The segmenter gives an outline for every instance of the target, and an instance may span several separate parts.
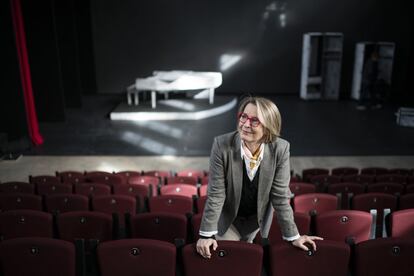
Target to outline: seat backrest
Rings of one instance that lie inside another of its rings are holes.
[[[203,214],[202,213],[204,212],[204,208],[207,200],[207,196],[201,196],[197,198],[196,199],[196,205],[197,211],[196,209],[197,213]]]
[[[405,168],[392,168],[394,169],[390,169],[389,168],[388,173],[394,175],[399,175],[408,176],[410,174],[410,170]]]
[[[329,211],[336,210],[338,206],[338,198],[334,195],[319,193],[310,193],[308,194],[304,194],[297,196],[293,197],[293,203],[295,212],[303,213],[308,214],[320,214]]]
[[[378,175],[376,178],[376,182],[387,182],[396,183],[405,184],[407,179],[406,175],[398,174],[386,174],[382,175]]]
[[[153,171],[145,171],[144,174],[143,172],[144,176],[150,176],[158,178],[160,182],[158,183],[164,185],[165,183],[166,178],[171,176],[173,175],[171,171],[167,171],[155,170]]]
[[[367,193],[363,194],[355,195],[352,200],[352,209],[364,211],[368,212],[372,209],[378,209],[378,215],[381,215],[382,211],[387,208],[391,209],[391,211],[397,210],[397,197],[393,195],[381,193]]]
[[[394,195],[397,194],[403,194],[404,192],[404,185],[399,183],[394,183],[380,182],[382,183],[377,183],[371,184],[367,186],[367,192],[370,193],[374,192],[375,193],[385,193]]]
[[[193,199],[186,197],[174,195],[160,195],[160,196],[149,198],[149,208],[150,212],[163,212],[180,214],[184,214],[193,213]]]
[[[128,184],[135,185],[133,184],[145,185],[152,188],[152,196],[156,196],[157,194],[157,188],[160,183],[160,179],[158,177],[152,176],[147,176],[143,175],[145,176],[133,176],[128,179]]]
[[[81,195],[71,194],[59,194],[57,195],[50,195],[45,197],[45,204],[47,212],[56,213],[61,213],[73,211],[89,211],[89,198],[85,196]]]
[[[407,209],[405,210],[396,211],[392,213],[391,214],[391,236],[393,237],[404,238],[414,238],[414,209]]]
[[[354,167],[336,167],[331,170],[331,174],[334,175],[340,176],[349,175],[354,175],[359,173],[359,169]]]
[[[300,194],[315,193],[316,191],[316,187],[314,184],[301,182],[291,182],[289,185],[291,191],[294,195],[295,196],[302,195]]]
[[[132,196],[134,197],[139,196],[142,198],[149,197],[151,193],[151,187],[146,185],[138,184],[127,184],[123,185],[113,186],[113,194],[118,195],[123,195]]]
[[[0,213],[0,239],[3,240],[21,237],[46,237],[53,238],[53,218],[51,214],[44,212],[32,210],[13,210]]]
[[[63,214],[59,214],[56,218],[57,229],[59,238],[65,240],[73,242],[76,239],[95,239],[101,241],[111,240],[113,237],[113,223],[112,216],[108,214],[98,212],[86,211],[77,211],[75,212],[68,212]]]
[[[77,194],[87,196],[110,195],[111,193],[111,188],[110,186],[106,184],[96,183],[78,183],[74,185],[74,192]]]
[[[96,196],[92,197],[92,207],[93,211],[98,211],[110,214],[116,213],[121,214],[129,213],[134,215],[136,212],[136,201],[133,197],[121,195],[104,195],[102,196]]]
[[[358,244],[355,248],[355,275],[358,276],[394,275],[405,276],[413,275],[413,271],[412,262],[414,258],[414,239],[390,238],[378,238],[380,239],[369,240]]]
[[[173,177],[169,177],[166,179],[166,183],[167,185],[172,184],[180,184],[197,185],[198,180],[196,179],[198,178],[187,176],[171,176]]]
[[[414,193],[414,183],[412,184],[410,184],[406,186],[406,194],[409,194]]]
[[[14,193],[29,194],[33,194],[35,193],[35,189],[34,184],[25,182],[5,182],[0,185],[0,193],[8,193],[6,194]]]
[[[144,174],[146,176],[152,176],[159,177],[163,178],[172,176],[172,175],[171,171],[154,170],[152,171],[144,171],[143,175]]]
[[[377,230],[376,236],[378,237],[382,235],[384,228],[383,230],[384,213],[384,209],[390,209],[391,213],[397,209],[397,197],[393,195],[389,194],[381,193],[366,193],[357,195],[352,198],[351,207],[354,210],[358,210],[368,212],[371,210],[377,210],[377,217],[376,221],[377,227],[376,232]]]
[[[344,194],[352,193],[354,195],[361,194],[365,192],[365,186],[359,183],[353,182],[344,182],[342,183],[338,183],[329,185],[328,188],[328,193],[333,194],[335,194],[334,195],[339,193]]]
[[[176,268],[176,248],[173,244],[163,241],[144,239],[123,239],[125,240],[120,240],[104,242],[98,245],[97,252],[99,267],[102,276],[106,276],[121,275],[125,276],[148,275],[156,275],[175,276]]]
[[[121,177],[125,180],[123,180],[124,184],[128,183],[129,178],[132,177],[141,176],[141,172],[137,171],[128,170],[126,171],[120,171],[113,174]]]
[[[199,232],[201,224],[202,216],[204,215],[201,213],[197,213],[199,214],[196,214],[191,217],[191,221],[192,237],[194,241],[197,241],[199,236]]]
[[[357,243],[370,239],[373,220],[371,214],[363,211],[349,210],[336,210],[321,214],[316,216],[315,225],[317,235],[327,240],[332,240],[342,242],[347,242],[348,239],[352,239],[356,243]]]
[[[205,176],[205,172],[203,170],[188,169],[184,170],[178,171],[176,175],[179,176],[186,176],[195,178],[196,180]]]
[[[348,265],[350,258],[350,248],[347,244],[340,242],[326,240],[316,241],[317,249],[316,251],[311,250],[305,251],[292,246],[288,243],[275,244],[271,246],[269,251],[270,265],[270,275],[274,276],[297,275],[315,276],[326,275],[344,276],[348,275]]]
[[[112,174],[89,174],[85,175],[85,180],[88,182],[99,183],[106,184],[112,186],[126,184],[126,179],[123,177],[118,175]]]
[[[62,172],[56,172],[56,176],[59,177],[60,177],[62,183],[68,183],[74,185],[72,184],[80,183],[84,181],[84,173],[79,171],[64,171]]]
[[[399,205],[399,209],[409,209],[414,208],[414,193],[409,193],[411,194],[405,194],[407,195],[400,196]],[[414,185],[413,186],[414,188]]]
[[[31,176],[30,174],[29,178],[29,182],[35,185],[42,183],[57,184],[61,183],[61,181],[59,177],[50,175],[45,175]]]
[[[31,237],[29,238],[20,238],[8,240],[0,243],[0,261],[3,275],[18,275],[22,276],[39,275],[76,276],[76,256],[74,244],[66,241],[48,238],[39,238]]]
[[[169,185],[162,186],[160,189],[160,194],[163,195],[174,195],[183,196],[191,198],[197,195],[198,194],[197,187],[193,185],[183,184],[167,184]]]
[[[308,234],[310,233],[311,217],[307,214],[294,212],[294,220],[299,232],[303,235]],[[275,214],[271,225],[268,237],[268,240],[270,244],[279,243],[284,243],[287,242],[283,240],[281,231],[278,223],[276,214]],[[262,238],[259,231],[254,242],[260,244],[262,243]]]
[[[353,175],[344,175],[342,178],[342,182],[355,182],[363,184],[370,184],[375,182],[375,175],[367,174],[357,174]]]
[[[185,215],[168,213],[145,213],[143,214],[138,214],[131,217],[131,229],[130,233],[132,238],[140,238],[160,240],[166,241],[171,243],[175,243],[176,238],[186,242],[187,238],[187,219]]]
[[[21,209],[26,209],[42,211],[43,208],[42,203],[42,199],[41,197],[37,195],[27,194],[0,194],[0,211],[14,210]]]
[[[302,172],[302,180],[305,182],[310,182],[310,178],[313,176],[320,175],[325,175],[329,174],[329,170],[324,168],[310,168],[308,169],[304,169]]]
[[[212,254],[211,258],[207,260],[201,257],[197,252],[194,244],[189,244],[184,247],[182,252],[183,264],[185,275],[200,275],[204,276],[219,275],[239,275],[260,276],[262,270],[263,250],[261,246],[254,244],[236,241],[219,241],[219,246]]]
[[[208,185],[209,181],[209,176],[203,176],[200,180],[200,184],[204,186],[204,185]]]
[[[379,167],[365,167],[367,168],[362,168],[360,173],[363,174],[375,175],[377,176],[381,175],[388,174],[388,170],[387,168]]]
[[[73,189],[72,184],[64,183],[57,183],[41,182],[36,184],[36,192],[38,195],[45,196],[55,194],[71,194]]]
[[[208,185],[201,185],[198,190],[198,193],[199,197],[207,196],[208,190]]]

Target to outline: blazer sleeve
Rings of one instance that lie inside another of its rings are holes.
[[[204,232],[217,231],[218,222],[223,206],[226,197],[225,180],[224,152],[220,148],[219,142],[216,137],[212,147],[210,159],[209,180],[207,195],[208,195],[205,205],[203,216],[201,223],[200,230]]]
[[[289,143],[285,141],[285,143],[278,145],[277,150],[277,161],[276,170],[272,185],[271,192],[271,201],[276,214],[278,223],[280,227],[283,237],[286,238],[297,236],[299,233],[296,225],[294,221],[293,211],[290,204],[290,200],[292,195],[289,187],[290,179],[290,147]]]

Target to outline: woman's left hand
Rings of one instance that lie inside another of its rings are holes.
[[[310,250],[312,248],[308,248],[305,244],[306,243],[311,245],[314,251],[316,251],[316,244],[314,240],[323,240],[323,238],[316,236],[311,236],[303,235],[299,238],[297,239],[292,242],[292,245],[302,249],[306,251]]]

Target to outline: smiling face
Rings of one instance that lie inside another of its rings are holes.
[[[256,127],[252,126],[252,117],[258,118],[257,106],[251,103],[250,103],[248,104],[247,104],[243,111],[243,113],[248,115],[247,116],[251,119],[247,119],[244,123],[239,120],[238,126],[238,130],[240,134],[241,139],[246,143],[260,143],[264,133],[263,125],[261,123],[257,126]]]

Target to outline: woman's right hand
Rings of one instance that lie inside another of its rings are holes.
[[[196,247],[197,251],[202,257],[207,258],[211,258],[211,253],[210,248],[212,245],[212,249],[215,251],[217,249],[218,245],[217,241],[215,239],[211,238],[200,238],[197,242]]]

